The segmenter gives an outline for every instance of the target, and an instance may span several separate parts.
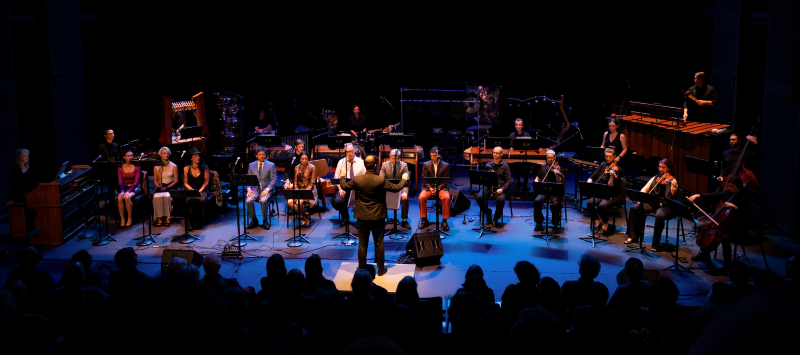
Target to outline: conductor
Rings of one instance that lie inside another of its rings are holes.
[[[366,266],[366,258],[370,232],[372,233],[375,249],[375,261],[378,267],[378,275],[383,276],[387,271],[384,265],[384,248],[383,239],[385,220],[387,218],[386,191],[399,192],[407,184],[408,174],[404,173],[400,184],[395,185],[374,173],[378,161],[375,156],[369,155],[364,160],[367,174],[358,176],[344,184],[339,185],[346,191],[356,190],[356,198],[354,215],[357,220],[357,232],[359,243],[358,258],[360,267]]]

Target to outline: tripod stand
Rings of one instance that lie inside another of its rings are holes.
[[[238,200],[240,195],[237,193],[236,209],[237,215],[237,236],[228,241],[232,241],[236,240],[239,247],[245,246],[247,243],[242,240],[256,241],[257,239],[251,236],[247,230],[247,204],[244,202],[244,211],[243,215],[240,215],[239,211],[239,202]],[[245,187],[255,186],[259,186],[259,182],[257,176],[253,175],[235,175],[234,180],[241,189],[240,192],[242,196],[246,196],[246,192]],[[244,227],[242,232],[239,231],[239,222],[240,218],[244,218],[243,227]]]
[[[626,189],[626,192],[629,198],[634,202],[639,202],[643,204],[647,203],[657,207],[659,203],[658,196],[631,189]],[[642,244],[643,240],[644,229],[646,229],[643,222],[641,228],[641,236],[639,239],[638,247],[631,248],[623,251],[624,252],[638,252],[645,255],[645,256],[652,257],[645,249]],[[629,219],[634,216],[629,215]],[[635,234],[639,231],[634,231]]]
[[[289,242],[286,246],[293,247],[297,247],[302,246],[303,243],[310,243],[301,232],[302,225],[298,224],[299,214],[299,208],[294,208],[293,233],[293,237],[285,241]],[[298,207],[302,200],[310,200],[314,199],[313,190],[288,190],[284,189],[284,199],[288,200],[292,200],[296,202]],[[287,217],[287,224],[288,222],[288,215]]]
[[[194,235],[189,233],[189,223],[188,206],[186,203],[186,199],[189,197],[200,197],[202,196],[199,191],[195,190],[178,190],[174,191],[168,191],[173,199],[184,199],[184,205],[187,205],[186,217],[185,215],[184,219],[185,224],[184,229],[184,234],[177,236],[172,241],[177,241],[183,244],[189,244],[199,239],[198,237]]]
[[[100,175],[105,177],[105,181],[106,193],[104,194],[105,224],[105,234],[101,234],[98,227],[98,238],[92,241],[92,246],[102,246],[107,244],[111,241],[118,241],[109,233],[109,197],[113,188],[109,182],[112,173],[116,176],[116,164],[108,162],[97,162],[94,167],[101,169]]]
[[[479,193],[486,193],[485,189],[493,189],[494,186],[498,186],[499,184],[497,173],[493,171],[468,170],[469,175],[470,185],[477,185],[482,187]],[[473,231],[479,232],[478,239],[482,238],[483,234],[497,233],[490,227],[485,227],[486,222],[484,218],[488,218],[483,208],[479,208],[479,227],[472,228]]]
[[[670,211],[673,211],[677,217],[677,221],[679,230],[683,232],[683,216],[687,213],[687,209],[685,205],[675,200],[671,199],[666,199],[670,209]],[[672,270],[679,272],[688,272],[694,274],[694,272],[685,267],[678,264],[679,258],[680,234],[679,236],[676,228],[675,258],[674,264],[666,268],[661,271]]]
[[[590,198],[595,209],[599,209],[597,202],[606,199],[610,199],[613,195],[614,187],[603,184],[584,182],[578,182],[580,187],[581,194],[590,193],[592,198]],[[597,214],[591,214],[592,217],[590,221],[590,226],[592,233],[586,237],[578,238],[587,242],[591,241],[593,248],[596,247],[596,242],[607,242],[607,240],[597,237],[598,228],[595,227],[595,220],[594,216]]]
[[[564,196],[564,185],[556,182],[533,182],[532,184],[534,195],[541,195],[553,197],[554,196]],[[546,217],[544,223],[544,234],[534,235],[532,237],[544,239],[549,247],[549,240],[559,236],[554,234],[550,234],[549,230],[550,224],[548,223],[550,220],[549,215],[550,209],[550,205],[546,210]]]
[[[146,225],[144,219],[142,221],[142,236],[134,239],[135,240],[141,239],[141,241],[136,243],[137,246],[147,246],[156,242],[155,237],[161,234],[160,233],[152,234],[152,220],[153,202],[151,194],[150,196],[146,171],[153,171],[155,166],[164,166],[163,160],[140,160],[138,161],[133,161],[132,164],[141,166],[142,171],[145,171],[144,178],[142,185],[143,194],[147,196],[148,202],[147,200],[148,207],[146,207],[147,211],[147,219],[149,227],[149,233],[146,234],[145,229]]]

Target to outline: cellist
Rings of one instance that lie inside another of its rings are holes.
[[[732,177],[730,181],[723,192],[698,194],[689,197],[688,200],[692,202],[703,202],[706,204],[724,201],[723,207],[731,208],[735,210],[734,218],[726,227],[720,241],[723,251],[723,266],[719,273],[724,275],[731,260],[731,241],[741,241],[748,237],[748,229],[750,217],[750,203],[747,194],[738,192],[743,191],[743,185],[742,180],[738,177]],[[708,250],[702,250],[693,260],[705,263],[708,267],[714,267],[710,256],[710,252],[716,250],[716,244],[712,244],[713,248],[709,247]],[[710,221],[706,221],[698,225],[698,230],[704,227],[705,223],[713,223]]]
[[[727,175],[732,173],[739,158],[743,147],[743,142],[737,133],[731,133],[729,140],[732,149],[727,150],[722,153],[722,164],[717,181],[722,183]],[[759,160],[763,157],[763,152],[759,144],[756,136],[750,135],[746,137],[750,142],[743,164],[757,176]],[[725,189],[720,185],[716,192],[721,192]]]

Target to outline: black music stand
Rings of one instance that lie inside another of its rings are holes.
[[[397,227],[397,209],[399,209],[402,204],[401,198],[402,190],[399,193],[393,193],[387,192],[387,206],[392,206],[397,205],[398,207],[393,209],[394,216],[393,217],[393,227],[389,232],[385,232],[384,236],[385,235],[389,235],[391,240],[402,240],[409,231],[403,230],[399,230]],[[403,179],[388,179],[386,180],[394,184],[399,184]],[[396,194],[397,201],[393,200]],[[391,196],[392,200],[389,199]]]
[[[694,272],[685,267],[678,264],[679,256],[680,236],[677,231],[679,230],[683,231],[683,217],[687,212],[687,206],[684,204],[676,200],[667,198],[666,200],[668,205],[670,209],[677,217],[677,221],[675,250],[675,259],[674,264],[666,268],[662,269],[662,271],[672,270],[679,272],[688,272],[694,274]]]
[[[113,184],[111,181],[117,181],[117,170],[116,163],[105,161],[92,164],[96,168],[100,168],[100,175],[104,180],[104,185],[106,189],[104,196],[105,222],[105,234],[100,233],[100,228],[98,225],[98,237],[92,241],[92,246],[102,246],[107,244],[111,241],[118,241],[109,233],[109,213],[110,207],[109,203],[110,197],[114,190]],[[114,174],[114,178],[110,177]]]
[[[591,199],[596,209],[600,208],[596,205],[596,200],[610,199],[614,195],[614,191],[617,187],[604,184],[592,183],[580,181],[579,183],[581,194],[585,196],[587,192],[591,194]],[[593,246],[596,247],[596,242],[606,242],[609,241],[596,236],[597,230],[594,223],[595,219],[591,217],[590,224],[590,229],[592,232],[586,237],[578,238],[587,242],[591,241]]]
[[[263,135],[258,135],[254,137],[247,141],[247,143],[255,143],[260,146],[270,147],[283,146],[283,144],[280,139],[280,137],[276,135],[262,134]]]
[[[203,126],[194,126],[190,127],[185,127],[185,128],[181,130],[181,140],[192,139],[191,143],[192,142],[191,146],[194,147],[194,142],[197,141],[193,138],[201,137],[202,135],[203,130]]]
[[[686,165],[687,171],[691,173],[696,174],[696,185],[694,186],[699,186],[699,176],[702,175],[709,177],[709,180],[713,175],[713,164],[707,160],[686,155],[684,155],[684,160]],[[697,190],[696,193],[700,193]]]
[[[586,160],[596,162],[600,162],[600,163],[605,161],[605,150],[608,148],[596,147],[586,146],[585,149]]]
[[[347,246],[351,246],[356,244],[358,239],[356,235],[349,232],[350,227],[350,223],[348,220],[345,224],[345,231],[331,238],[333,239],[340,238],[345,238],[342,240],[342,244]],[[332,184],[337,185],[341,185],[345,183],[349,180],[345,177],[340,177],[338,180],[333,178],[330,180]],[[345,208],[349,208],[347,206],[349,199],[345,204]],[[355,191],[351,191],[350,194],[356,193]],[[334,193],[338,193],[336,190]]]
[[[469,175],[470,185],[479,185],[485,194],[487,188],[492,189],[499,184],[497,173],[492,171],[468,170]],[[497,232],[490,228],[485,227],[485,219],[489,217],[484,213],[482,208],[479,208],[479,227],[471,229],[474,231],[479,231],[479,234],[477,238],[482,238],[483,234],[495,233]]]
[[[626,189],[626,193],[629,198],[634,202],[647,203],[653,206],[659,206],[659,200],[657,195],[647,193],[636,190]],[[642,245],[644,237],[644,231],[645,227],[643,222],[641,236],[639,242],[639,246],[627,249],[622,252],[638,252],[645,255],[645,256],[652,257],[644,248]]]
[[[148,196],[149,207],[147,209],[148,215],[149,233],[145,235],[145,221],[142,219],[142,237],[134,238],[135,241],[141,239],[141,241],[136,243],[137,246],[147,246],[153,243],[156,243],[155,236],[162,234],[160,233],[152,234],[152,207],[153,209],[152,200],[152,195],[150,195],[149,191],[144,191],[142,192]],[[130,161],[135,166],[140,166],[143,171],[153,171],[153,168],[157,166],[165,166],[162,160],[146,160]]]
[[[555,182],[533,182],[532,184],[534,195],[552,196],[563,196],[565,191],[564,188],[564,184]],[[544,222],[545,229],[543,234],[533,235],[533,237],[544,239],[548,246],[550,240],[559,236],[549,233],[549,226],[548,222],[550,222],[549,213],[550,209],[549,206],[546,210],[546,218]]]
[[[532,150],[538,151],[540,142],[538,139],[534,139],[527,137],[518,137],[513,140],[512,147],[513,150],[522,151],[524,152],[523,157],[523,162],[527,162],[528,152]],[[509,159],[510,157],[510,151],[509,153]]]
[[[188,210],[188,206],[185,201],[189,197],[200,197],[202,196],[198,190],[174,190],[169,192],[173,199],[177,198],[184,200],[184,205],[187,206],[186,216],[184,218],[185,223],[184,230],[184,234],[177,236],[172,241],[177,241],[183,244],[189,244],[199,239],[197,236],[193,235],[188,232],[189,222]]]
[[[326,142],[329,149],[338,149],[338,158],[341,159],[342,155],[341,151],[344,147],[346,143],[351,143],[351,139],[350,136],[331,136],[327,138]]]
[[[404,134],[400,135],[392,135],[390,134],[387,138],[387,143],[391,149],[398,149],[401,151],[400,160],[403,161],[404,147],[415,147],[415,135],[408,135]],[[415,175],[417,173],[415,170]]]
[[[428,184],[437,186],[438,191],[443,187],[445,188],[451,181],[451,177],[422,177],[422,184],[428,183]],[[445,236],[449,236],[450,234],[439,229],[439,214],[440,202],[442,202],[438,197],[438,192],[437,192],[435,208],[436,219],[435,222],[435,229],[427,232],[438,232],[445,235]],[[441,239],[445,239],[447,237],[441,237]],[[446,201],[446,203],[450,203],[450,201]]]
[[[295,217],[293,221],[294,225],[293,228],[293,237],[284,241],[290,242],[286,245],[289,247],[298,247],[303,245],[303,243],[310,243],[301,232],[302,225],[298,224],[299,208],[295,208],[294,211]],[[288,199],[295,200],[298,205],[300,204],[299,200],[310,200],[314,199],[313,190],[284,189],[284,199]],[[287,215],[287,224],[288,222],[288,213]]]
[[[243,207],[244,211],[242,216],[240,216],[239,203],[238,198],[239,194],[237,193],[236,209],[237,217],[237,236],[228,240],[231,241],[237,240],[237,244],[240,248],[248,243],[243,241],[244,240],[257,241],[257,239],[250,235],[247,229],[247,206],[245,202]],[[244,187],[259,186],[260,184],[256,175],[235,175],[233,181],[235,184],[234,191],[236,187],[240,187],[240,193],[246,198],[246,191]],[[243,228],[243,232],[240,232],[239,227],[239,223],[240,217],[244,217]]]

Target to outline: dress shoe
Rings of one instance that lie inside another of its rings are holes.
[[[400,225],[400,227],[411,230],[410,229],[412,228],[407,220],[403,220]]]
[[[253,219],[249,224],[247,227],[248,229],[252,229],[257,227],[259,224],[258,225],[257,220]]]
[[[493,227],[498,228],[502,228],[504,224],[499,220],[494,220],[493,225]]]
[[[380,276],[384,276],[388,271],[389,270],[385,267],[380,267],[379,266],[377,275]]]
[[[544,230],[542,226],[542,225],[537,223],[534,229],[534,231],[542,231]]]
[[[560,232],[561,230],[560,226],[553,226],[552,229],[553,233],[555,234]]]
[[[270,228],[270,226],[269,225],[265,223],[266,224],[263,224],[261,225],[262,229],[267,230],[271,229]]]
[[[440,225],[440,230],[445,232],[449,231],[449,227],[447,221],[445,220],[446,221],[442,221]]]
[[[430,224],[428,220],[426,219],[421,219],[419,223],[418,229],[422,229],[428,227]]]

